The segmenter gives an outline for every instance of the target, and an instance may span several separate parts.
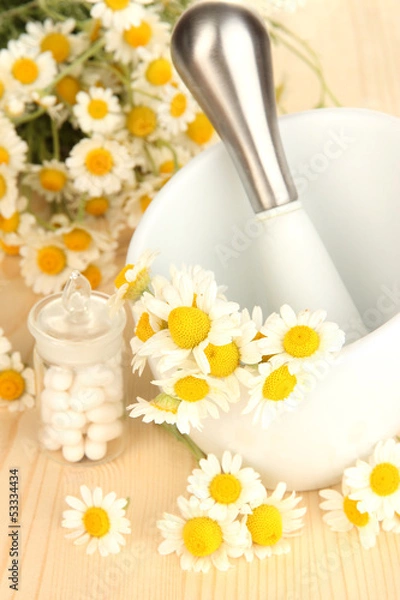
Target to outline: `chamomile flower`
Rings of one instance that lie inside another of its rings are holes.
[[[150,338],[141,348],[140,354],[160,358],[158,365],[162,373],[179,364],[186,359],[193,358],[204,373],[210,372],[209,364],[206,355],[206,349],[211,344],[216,347],[223,344],[229,344],[238,330],[237,324],[231,316],[238,310],[238,304],[218,298],[218,288],[215,280],[205,281],[203,286],[198,287],[190,276],[184,272],[177,272],[172,283],[166,284],[162,289],[160,297],[155,298],[150,293],[144,293],[143,302],[148,312],[168,323],[168,327]]]
[[[75,19],[68,19],[54,23],[51,19],[47,19],[43,22],[28,22],[26,28],[27,33],[21,35],[20,39],[25,45],[38,53],[50,52],[55,62],[59,65],[71,62],[87,48],[87,42],[82,35],[72,33],[75,27]]]
[[[126,224],[125,218],[123,212],[123,191],[120,193],[87,198],[84,205],[85,219],[88,225],[99,231],[108,231],[113,239],[117,239],[121,230]],[[76,198],[75,207],[75,211],[79,206],[80,198]]]
[[[6,353],[10,352],[11,348],[11,343],[5,335],[4,337],[4,331],[1,327],[0,330],[0,355],[6,354]]]
[[[250,467],[242,468],[242,457],[238,454],[233,456],[229,451],[225,451],[220,462],[214,454],[208,454],[206,459],[201,459],[199,463],[200,469],[194,469],[188,479],[188,492],[200,499],[200,508],[208,511],[210,518],[224,519],[233,507],[241,514],[251,513],[250,502],[259,504],[268,496],[260,479],[260,475]]]
[[[143,7],[137,2],[130,0],[87,0],[94,5],[90,13],[93,19],[100,19],[104,27],[109,28],[114,28],[121,31],[132,25],[139,25],[142,19],[144,12]]]
[[[149,150],[152,160],[147,165],[148,170],[151,170],[155,166],[161,179],[155,178],[154,185],[156,190],[160,189],[172,176],[190,160],[191,156],[189,152],[184,148],[180,146],[172,147],[164,145],[160,147],[154,145]]]
[[[164,55],[152,56],[147,60],[143,60],[134,71],[132,83],[134,89],[152,93],[159,93],[163,87],[174,82],[176,77],[172,62],[168,54],[162,54]]]
[[[68,265],[75,269],[82,270],[86,268],[88,264],[98,259],[102,251],[103,252],[111,251],[117,245],[105,234],[89,228],[85,223],[73,223],[66,227],[61,228],[57,231],[57,235],[61,238],[67,255]]]
[[[237,510],[229,510],[225,519],[214,519],[209,516],[208,512],[200,508],[200,501],[193,496],[188,500],[180,496],[177,501],[181,516],[164,513],[163,519],[157,522],[157,526],[165,539],[158,548],[159,554],[166,555],[176,552],[180,559],[180,566],[184,570],[207,573],[211,566],[215,566],[218,570],[225,571],[232,567],[228,557],[237,557],[241,556],[249,542],[248,534],[242,524],[236,519]]]
[[[188,124],[194,121],[198,107],[184,86],[179,85],[167,85],[162,88],[160,96],[161,101],[158,107],[158,114],[160,125],[167,133],[170,136],[175,136],[187,130]]]
[[[250,548],[245,551],[245,557],[249,562],[256,556],[261,559],[275,555],[284,554],[290,552],[290,546],[286,538],[296,534],[303,526],[302,518],[306,512],[306,507],[296,508],[302,498],[293,491],[287,498],[283,498],[286,491],[286,483],[280,482],[272,494],[260,503],[252,503],[252,513],[245,517],[246,521],[246,525],[251,536],[252,544]]]
[[[391,519],[395,513],[400,513],[400,443],[396,443],[392,438],[384,442],[378,442],[368,463],[362,460],[357,460],[356,466],[345,469],[344,474],[344,485],[350,488],[349,499],[358,501],[357,507],[360,512],[376,513],[378,520]]]
[[[120,191],[123,182],[131,182],[133,178],[133,172],[134,162],[125,146],[113,140],[108,140],[95,134],[91,139],[83,139],[73,147],[66,161],[66,165],[77,189],[82,192],[87,192],[92,196],[99,196],[103,194],[109,194]]]
[[[279,354],[289,361],[311,364],[317,360],[329,358],[339,352],[345,342],[345,335],[337,324],[325,321],[327,312],[320,310],[316,311],[304,310],[296,314],[291,307],[285,305],[280,308],[280,314],[274,313],[269,316],[260,332],[266,337],[260,340],[260,346],[264,354]]]
[[[66,248],[61,239],[58,233],[46,232],[40,230],[36,233],[31,235],[26,241],[26,245],[23,245],[20,250],[21,257],[21,273],[24,278],[27,285],[33,288],[34,293],[41,294],[48,294],[60,291],[68,279],[73,269],[68,263]]]
[[[112,28],[106,31],[104,35],[106,46],[106,50],[114,55],[115,59],[122,62],[123,64],[136,63],[138,59],[148,60],[150,56],[163,54],[167,49],[170,37],[170,27],[168,23],[163,22],[157,14],[150,9],[146,9],[141,18],[140,23],[131,25],[123,30]]]
[[[28,148],[27,143],[19,137],[10,121],[4,117],[0,117],[0,164],[6,165],[11,173],[18,173],[24,169],[26,160],[26,156]]]
[[[39,53],[35,50],[18,41],[10,41],[7,48],[0,51],[0,62],[8,71],[10,77],[12,92],[16,94],[21,100],[25,99],[30,100],[30,95],[32,91],[42,89],[48,86],[54,79],[57,71],[56,64],[50,52]]]
[[[319,492],[320,496],[326,500],[320,504],[320,508],[327,512],[323,515],[323,519],[332,531],[342,532],[349,531],[355,527],[358,533],[361,544],[366,550],[376,545],[376,538],[379,532],[379,523],[375,515],[366,512],[362,513],[358,510],[357,501],[349,498],[349,490],[343,490],[343,494],[333,489],[326,489]]]
[[[268,428],[272,421],[284,412],[295,410],[304,398],[305,393],[312,390],[315,384],[315,379],[311,374],[302,370],[301,366],[293,363],[287,363],[285,359],[280,356],[274,356],[267,362],[258,364],[257,373],[249,382],[250,398],[246,406],[243,410],[243,414],[253,413],[253,424],[260,422],[264,429]]]
[[[105,495],[100,487],[96,487],[93,491],[83,484],[80,488],[81,499],[73,496],[68,496],[64,499],[71,509],[63,511],[62,527],[73,530],[64,537],[74,540],[75,545],[87,544],[86,553],[92,554],[99,550],[101,557],[119,553],[122,546],[126,545],[126,541],[122,534],[131,534],[130,522],[125,516],[126,512],[127,498],[117,499],[117,495],[114,491]]]
[[[110,298],[109,303],[112,313],[119,310],[122,306],[125,300],[136,301],[148,287],[151,279],[150,274],[150,267],[159,253],[147,250],[139,258],[135,264],[129,264],[124,267],[115,280],[115,285],[117,292]]]
[[[159,331],[167,327],[167,323],[149,313],[141,300],[138,300],[132,307],[135,324],[134,336],[131,340],[130,344],[133,357],[132,364],[132,368],[133,372],[138,371],[139,375],[141,375],[147,362],[147,356],[141,356],[139,351],[142,347],[144,343]]]
[[[140,151],[144,150],[143,142],[147,141],[151,141],[158,137],[159,129],[159,125],[157,113],[157,102],[148,97],[145,98],[141,97],[140,101],[131,108],[130,106],[126,113],[126,129],[133,138],[141,142]]]
[[[173,425],[177,425],[178,421],[178,409],[180,402],[178,399],[162,392],[149,402],[141,397],[137,397],[137,402],[128,406],[126,410],[130,410],[129,416],[133,418],[143,417],[142,421],[145,423],[151,423],[160,424],[165,423]],[[181,419],[181,425],[183,424],[183,420]]]
[[[26,238],[31,234],[36,224],[36,220],[33,214],[25,212],[27,207],[28,202],[26,198],[21,195],[16,202],[16,210],[8,219],[0,215],[0,246],[6,254],[15,255],[19,253],[20,246],[24,243]]]
[[[98,132],[104,134],[109,134],[122,126],[123,120],[118,98],[113,94],[113,90],[107,88],[91,87],[88,93],[82,91],[77,94],[76,99],[76,103],[73,108],[73,112],[77,119],[80,128],[86,133]]]
[[[153,384],[158,386],[166,393],[180,400],[177,414],[178,418],[178,424],[181,419],[187,424],[187,428],[178,427],[182,433],[190,433],[190,426],[200,430],[202,429],[202,420],[207,417],[218,418],[220,409],[226,412],[229,410],[229,401],[230,399],[228,391],[222,382],[207,376],[199,372],[197,365],[189,362],[184,368],[176,370],[173,375],[160,379],[152,381]]]
[[[135,188],[131,187],[123,192],[123,209],[126,220],[129,227],[134,228],[137,226],[144,213],[152,202],[159,189],[163,183],[163,179],[159,177],[150,176],[142,180]]]
[[[103,252],[97,259],[90,262],[81,272],[88,280],[92,290],[96,290],[103,284],[111,279],[115,273],[115,252]]]
[[[64,163],[54,158],[50,160],[43,160],[40,165],[33,164],[29,166],[27,175],[24,178],[24,183],[39,193],[41,197],[45,198],[49,202],[59,202],[64,198],[71,198],[75,192],[72,182],[69,177],[68,171]]]
[[[4,164],[0,164],[0,215],[7,219],[11,217],[16,212],[18,192],[16,178],[15,174]]]
[[[201,111],[197,110],[193,120],[188,123],[184,133],[184,145],[190,149],[194,153],[206,148],[215,142],[217,139],[216,133],[211,123],[206,115]]]
[[[0,406],[6,406],[10,412],[22,411],[28,408],[32,408],[34,404],[35,385],[34,380],[34,373],[32,369],[23,365],[19,351],[11,354],[0,354]]]

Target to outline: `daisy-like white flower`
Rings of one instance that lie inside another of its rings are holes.
[[[304,525],[302,518],[306,511],[306,507],[296,508],[302,498],[296,495],[294,491],[287,498],[283,498],[286,491],[286,483],[280,482],[273,493],[260,503],[252,503],[252,513],[245,517],[247,527],[250,533],[252,541],[251,547],[245,551],[245,557],[249,562],[256,556],[261,559],[277,554],[278,555],[290,552],[290,546],[286,538],[296,534]]]
[[[253,413],[253,424],[260,422],[263,428],[267,428],[274,419],[285,411],[294,411],[303,399],[306,392],[311,391],[315,384],[315,379],[311,374],[304,371],[299,364],[287,363],[285,359],[280,356],[274,356],[268,362],[257,364],[258,373],[248,383],[250,390],[250,398],[242,414]]]
[[[12,91],[22,100],[26,99],[30,101],[31,91],[43,89],[48,86],[54,79],[57,71],[56,64],[50,52],[39,53],[25,44],[19,41],[10,41],[7,48],[0,51],[0,62],[7,70],[10,76]]]
[[[216,133],[211,123],[208,118],[203,112],[198,110],[195,115],[194,119],[188,123],[185,131],[183,144],[190,149],[193,153],[197,153],[202,149],[204,149],[213,144],[217,139]]]
[[[27,143],[19,137],[10,121],[4,117],[0,117],[0,164],[6,165],[11,173],[18,173],[25,168],[26,156],[28,148]]]
[[[103,194],[110,194],[121,190],[123,182],[132,182],[134,162],[125,146],[113,140],[108,140],[96,135],[89,139],[83,139],[72,148],[70,155],[65,162],[76,187],[79,191],[87,192],[92,196],[99,196]]]
[[[45,198],[49,202],[59,202],[64,198],[72,198],[75,190],[69,176],[68,171],[64,163],[54,158],[50,160],[43,160],[41,165],[33,164],[29,166],[27,175],[24,178],[24,183],[39,193],[41,197]]]
[[[225,451],[220,462],[215,455],[209,454],[206,459],[201,459],[199,463],[201,469],[194,469],[188,479],[187,491],[199,499],[201,508],[208,511],[211,518],[224,519],[232,508],[243,514],[251,513],[250,502],[257,504],[263,502],[267,495],[266,491],[260,479],[260,475],[250,467],[242,468],[242,457],[238,454],[233,456],[229,451]]]
[[[395,513],[400,513],[400,443],[396,443],[394,439],[390,439],[384,442],[380,440],[368,462],[357,460],[356,466],[345,469],[344,474],[344,485],[350,488],[349,499],[358,501],[357,507],[360,512],[376,513],[378,520],[391,519]]]
[[[20,36],[20,41],[30,48],[38,53],[50,52],[53,58],[58,65],[71,62],[86,49],[88,43],[82,35],[72,33],[75,27],[75,19],[68,19],[54,23],[51,19],[47,19],[43,22],[28,22],[26,28],[27,33]]]
[[[11,217],[17,211],[17,202],[18,192],[16,179],[16,175],[4,164],[0,164],[0,215],[7,219]]]
[[[153,384],[159,386],[165,393],[174,397],[180,400],[177,415],[178,420],[177,422],[179,430],[183,433],[190,434],[190,426],[202,430],[202,420],[208,416],[215,418],[219,418],[219,409],[228,412],[230,398],[229,391],[222,381],[207,376],[201,373],[196,364],[188,362],[185,368],[176,370],[173,375],[162,379],[152,381]],[[182,420],[185,425],[180,425]]]
[[[358,533],[361,544],[363,548],[368,549],[376,545],[376,538],[379,533],[379,523],[375,515],[366,512],[361,513],[357,506],[357,501],[349,498],[349,490],[343,490],[343,494],[333,489],[324,489],[319,492],[320,496],[326,500],[320,504],[320,508],[325,511],[330,511],[323,514],[323,519],[332,531],[342,532],[349,531],[355,527]]]
[[[93,19],[100,19],[104,27],[109,28],[114,28],[121,31],[132,25],[139,25],[145,12],[139,2],[128,0],[87,0],[94,5],[90,13]]]
[[[156,190],[160,189],[174,174],[190,160],[191,156],[189,152],[183,147],[174,145],[174,147],[164,146],[160,147],[154,146],[148,149],[151,155],[152,163],[148,162],[148,170],[151,170],[154,164],[162,180],[160,181],[155,181],[156,185],[155,186]]]
[[[142,421],[145,423],[149,423],[153,422],[156,424],[166,423],[172,425],[178,425],[178,411],[180,400],[162,392],[149,402],[141,397],[137,397],[137,402],[132,404],[127,407],[127,410],[130,410],[129,416],[133,418],[143,417]],[[188,429],[181,418],[180,424],[184,429]]]
[[[6,336],[4,336],[4,331],[1,327],[0,330],[0,355],[10,352],[11,348],[12,347],[10,342]]]
[[[218,520],[210,517],[208,513],[200,508],[200,502],[194,495],[188,500],[181,496],[177,500],[181,517],[165,513],[162,520],[157,522],[157,526],[165,539],[159,546],[159,554],[166,555],[176,552],[180,559],[180,565],[183,570],[192,570],[196,572],[208,572],[212,565],[223,572],[232,567],[228,557],[238,557],[243,555],[244,550],[249,543],[249,538],[245,527],[236,519],[237,513],[235,509],[228,511],[225,519]]]
[[[238,333],[238,327],[232,316],[238,309],[237,303],[229,302],[218,298],[218,288],[215,280],[205,281],[201,287],[197,286],[192,278],[185,271],[174,273],[173,281],[162,288],[160,296],[156,298],[147,292],[143,293],[143,302],[148,312],[167,322],[167,328],[157,333],[148,340],[139,351],[141,355],[152,356],[160,359],[158,364],[160,371],[164,372],[190,358],[194,359],[204,373],[210,372],[206,350],[210,344],[217,346],[231,343],[232,336]]]
[[[97,259],[90,262],[85,269],[80,272],[88,279],[92,290],[96,290],[104,283],[110,280],[115,273],[115,252],[103,252]]]
[[[129,107],[126,112],[126,128],[129,133],[134,139],[139,140],[141,144],[137,148],[138,150],[143,151],[144,147],[143,145],[145,141],[152,141],[158,136],[159,130],[159,125],[157,113],[158,102],[147,96],[145,97],[141,95],[140,99],[136,105],[132,107]]]
[[[80,127],[84,132],[89,133],[96,132],[108,135],[123,125],[123,119],[121,110],[117,96],[113,95],[113,90],[107,88],[95,87],[91,87],[88,93],[82,91],[77,94],[76,99],[76,103],[73,108],[73,112],[77,119]]]
[[[175,136],[182,132],[186,131],[188,124],[194,120],[198,109],[197,105],[186,89],[181,85],[167,85],[162,88],[160,96],[161,101],[157,109],[160,125],[167,133],[170,136]]]
[[[124,267],[115,279],[115,285],[117,291],[109,300],[109,304],[111,312],[118,311],[126,300],[134,302],[140,298],[140,297],[148,287],[151,279],[150,274],[150,267],[159,253],[147,250],[139,258],[135,264],[129,264]]]
[[[62,527],[73,530],[64,537],[74,540],[75,545],[87,544],[86,553],[93,554],[98,550],[103,557],[120,552],[121,546],[125,545],[126,541],[122,534],[131,534],[130,522],[125,516],[126,512],[125,508],[128,502],[126,498],[117,499],[117,495],[114,491],[104,495],[101,488],[97,487],[92,491],[83,484],[80,488],[81,499],[73,496],[66,496],[65,501],[72,509],[63,511]]]
[[[0,354],[0,406],[7,406],[10,412],[21,411],[34,406],[35,383],[34,377],[34,373],[32,369],[23,365],[19,351],[11,354]]]
[[[106,50],[112,53],[116,60],[122,62],[123,64],[136,63],[138,59],[148,60],[151,56],[163,54],[167,49],[170,37],[170,25],[162,21],[157,13],[147,8],[138,25],[132,25],[122,30],[111,28],[104,33],[104,37],[106,44]]]
[[[147,357],[140,355],[139,351],[142,347],[144,343],[159,331],[167,327],[167,323],[149,313],[141,300],[138,300],[132,307],[132,311],[134,316],[135,326],[134,336],[131,340],[130,344],[133,356],[132,365],[133,372],[138,371],[139,375],[141,375],[147,362]]]
[[[25,241],[25,240],[31,233],[36,224],[36,219],[32,214],[25,212],[28,202],[26,198],[21,195],[16,202],[16,212],[12,214],[8,219],[0,215],[0,235],[1,247],[6,254],[15,255],[19,253],[19,248]]]
[[[147,60],[143,60],[134,71],[133,76],[133,81],[132,85],[135,90],[142,90],[145,92],[155,93],[161,91],[164,86],[171,84],[177,79],[174,70],[172,62],[168,54],[156,56],[157,57],[152,56]]]
[[[57,235],[61,237],[66,250],[68,265],[75,269],[82,270],[86,268],[88,264],[98,259],[102,252],[108,252],[112,250],[116,247],[116,242],[110,238],[107,234],[96,231],[90,228],[85,224],[79,222],[58,230]]]
[[[163,180],[160,176],[157,178],[151,175],[142,180],[136,187],[131,187],[123,192],[123,209],[126,220],[129,227],[134,228],[137,226],[144,213],[154,198],[158,190],[162,186]]]
[[[38,294],[48,294],[60,291],[68,279],[73,269],[68,263],[67,251],[61,237],[56,233],[40,231],[34,233],[25,240],[26,244],[22,246],[20,250],[21,257],[21,273],[24,278],[27,285],[33,288],[33,291]]]
[[[320,310],[313,312],[309,310],[300,311],[297,315],[289,305],[283,305],[280,310],[280,314],[274,313],[267,319],[260,332],[266,337],[260,340],[260,346],[264,354],[268,355],[281,354],[286,360],[310,364],[319,360],[329,358],[339,352],[345,342],[345,334],[337,324],[325,321],[326,317],[326,311]]]

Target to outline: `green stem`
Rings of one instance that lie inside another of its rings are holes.
[[[56,160],[60,160],[60,147],[59,134],[57,126],[54,120],[50,118],[51,124],[51,128],[53,143],[53,153],[54,157]]]
[[[41,10],[45,13],[45,15],[49,17],[55,21],[64,21],[68,18],[67,17],[59,13],[48,6],[47,1],[48,0],[39,0],[39,6]]]
[[[155,100],[160,101],[161,101],[161,99],[160,97],[153,94],[151,94],[140,89],[132,87],[132,92],[141,94]]]
[[[31,122],[32,121],[41,116],[45,113],[45,109],[42,107],[31,113],[29,113],[23,116],[11,119],[15,126],[17,127],[22,124]]]
[[[180,167],[178,161],[178,157],[176,152],[172,145],[167,141],[162,139],[158,139],[156,143],[156,146],[161,147],[166,147],[171,153],[173,158],[174,166],[175,171],[179,170]]]
[[[32,0],[32,1],[20,6],[12,8],[2,12],[0,19],[0,23],[8,19],[21,15],[26,11],[28,11],[39,6],[38,0]]]
[[[185,444],[198,462],[203,458],[206,458],[206,454],[197,446],[189,436],[185,434],[181,434],[175,425],[171,425],[164,422],[160,425],[174,436],[176,440],[181,442]]]

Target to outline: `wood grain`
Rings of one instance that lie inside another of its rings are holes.
[[[303,535],[292,540],[292,550],[289,555],[249,564],[243,559],[236,561],[234,568],[225,574],[214,570],[206,575],[181,572],[176,556],[162,557],[156,553],[160,538],[155,524],[164,511],[176,512],[176,497],[185,493],[186,479],[195,464],[190,454],[163,430],[134,421],[128,423],[127,448],[116,461],[97,467],[63,467],[39,453],[36,438],[37,424],[34,412],[16,416],[0,411],[0,599],[5,600],[251,600],[399,600],[400,594],[400,536],[381,533],[376,547],[369,551],[362,550],[356,532],[348,534],[333,534],[323,525],[317,493],[303,494],[308,510]],[[285,23],[318,50],[328,79],[343,105],[365,107],[400,115],[400,3],[396,0],[308,0],[306,8],[285,18]],[[123,552],[107,559],[88,555],[65,538],[60,523],[66,494],[77,494],[82,483],[92,486],[99,485],[131,499],[128,511],[132,524],[132,533]],[[33,345],[26,326],[26,317],[37,297],[25,286],[19,275],[16,261],[8,258],[1,266],[1,303],[0,324],[27,361]],[[317,89],[312,75],[282,48],[274,52],[277,80],[286,80],[285,104],[290,112],[306,109],[315,101]],[[9,589],[7,578],[9,540],[7,536],[8,514],[8,469],[19,467],[21,531],[20,591],[14,593]],[[150,375],[146,372],[141,379],[129,376],[128,402],[132,402],[137,394],[148,396]],[[119,266],[123,264],[126,248],[123,243],[119,256]]]

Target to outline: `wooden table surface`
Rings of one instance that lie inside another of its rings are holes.
[[[207,575],[181,572],[177,556],[160,557],[156,550],[161,538],[154,524],[164,511],[176,512],[176,497],[185,492],[187,477],[195,464],[187,450],[159,428],[129,419],[127,449],[118,459],[103,466],[87,468],[77,466],[62,467],[39,452],[36,440],[36,426],[33,412],[16,416],[0,411],[0,598],[26,600],[355,600],[398,600],[400,596],[400,536],[381,533],[376,547],[369,551],[362,550],[356,534],[333,534],[322,522],[317,492],[303,494],[308,510],[303,535],[293,540],[291,554],[248,564],[241,558],[227,574],[213,570]],[[372,108],[400,116],[400,2],[396,0],[308,0],[305,9],[285,17],[285,23],[312,44],[322,58],[328,80],[343,105]],[[84,549],[64,539],[65,532],[60,525],[66,494],[78,495],[79,485],[84,483],[90,487],[100,485],[106,491],[115,490],[119,496],[131,496],[128,514],[132,524],[132,535],[127,538],[127,546],[120,554],[103,559],[99,556],[86,556]],[[1,266],[0,289],[1,296],[0,325],[26,360],[31,360],[32,341],[26,327],[26,318],[30,308],[38,298],[22,283],[15,260],[7,259]],[[277,77],[287,83],[285,102],[289,112],[308,108],[315,100],[316,88],[308,71],[285,51],[275,52]],[[19,468],[20,486],[20,588],[17,593],[9,589],[6,570],[10,564],[8,553],[11,539],[7,537],[8,513],[8,474],[11,467]],[[140,380],[130,375],[128,395],[129,403],[139,394],[146,397],[149,389],[149,374],[145,373]],[[121,267],[124,262],[126,247],[123,243],[118,258]]]

